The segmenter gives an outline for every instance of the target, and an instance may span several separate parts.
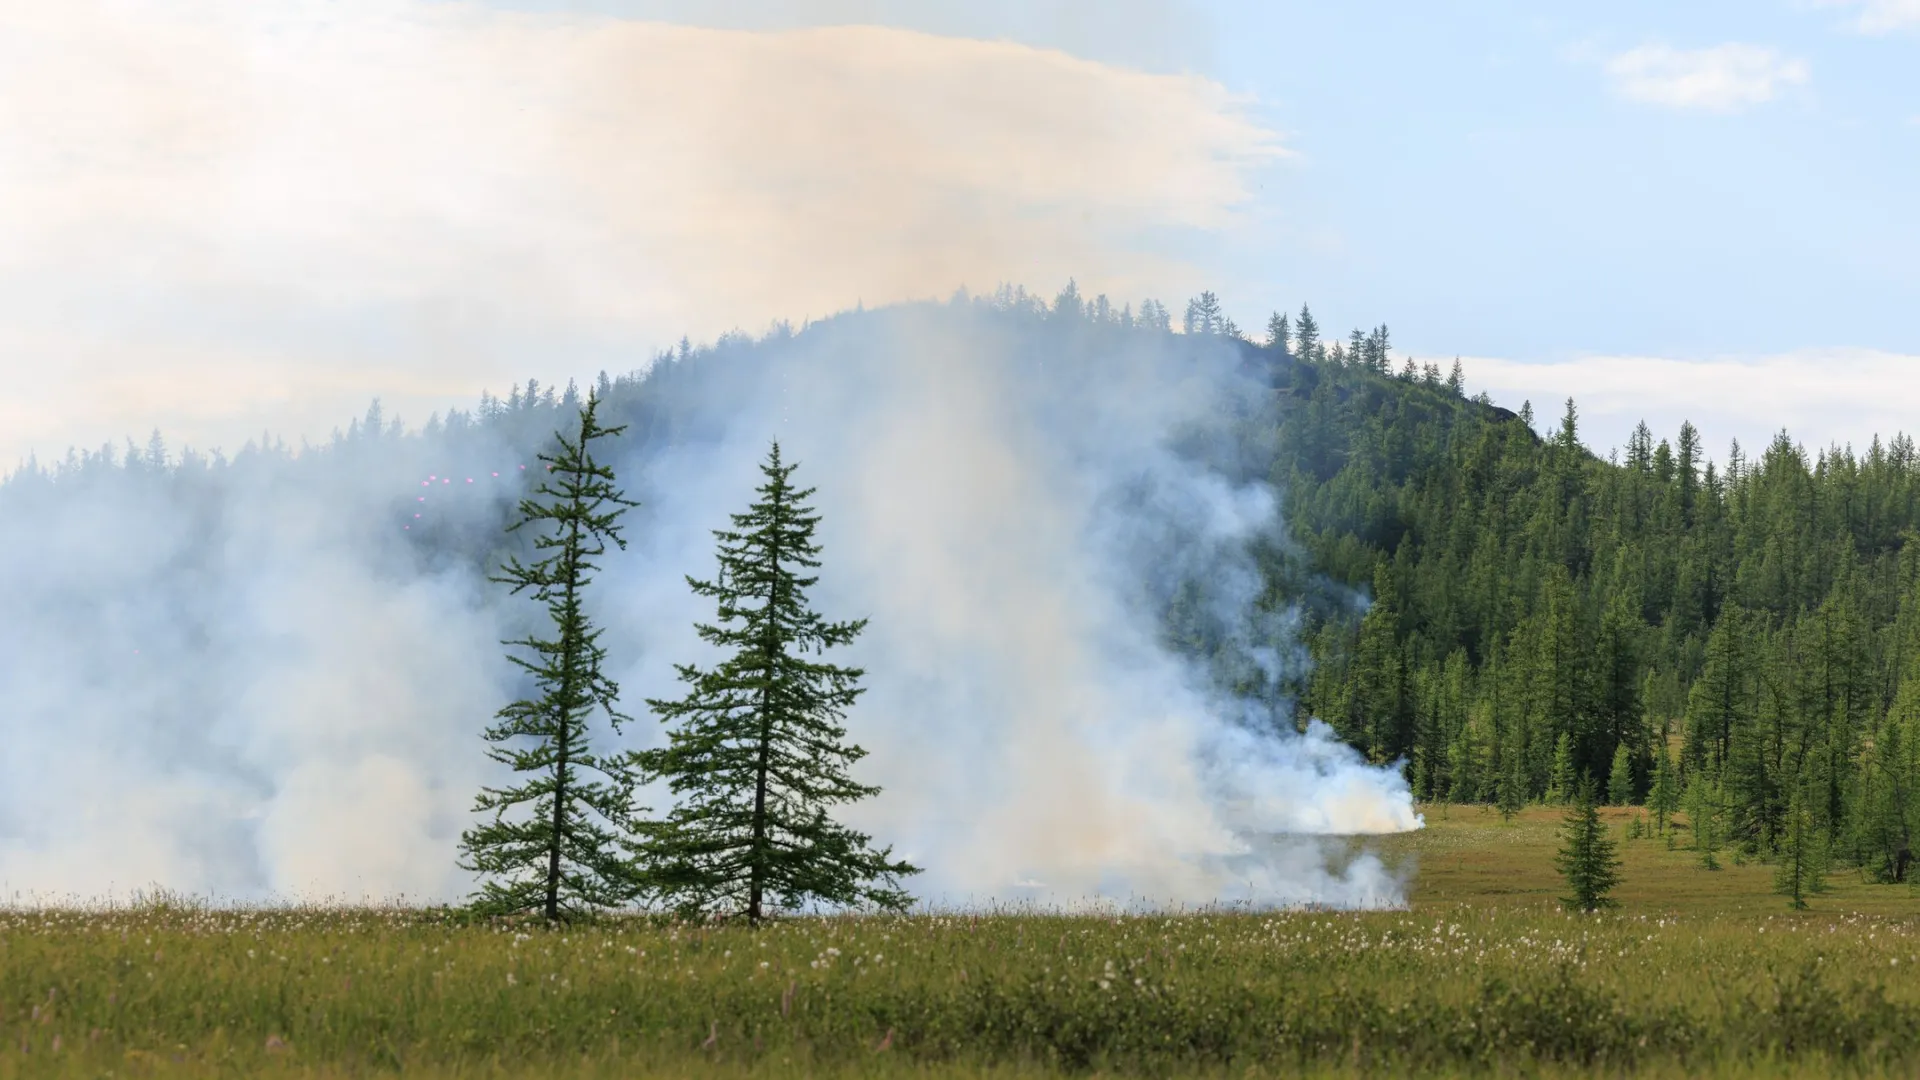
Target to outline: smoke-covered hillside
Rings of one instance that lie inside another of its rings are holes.
[[[747,501],[755,462],[777,437],[824,511],[823,611],[873,621],[854,654],[871,687],[848,726],[871,754],[860,770],[885,793],[857,810],[855,823],[929,870],[914,886],[934,903],[1132,897],[1151,902],[1394,903],[1400,885],[1377,864],[1310,839],[1417,827],[1407,787],[1397,771],[1369,765],[1294,706],[1307,674],[1301,622],[1352,625],[1361,596],[1320,576],[1290,538],[1273,481],[1292,424],[1317,423],[1314,366],[1202,324],[1186,335],[1068,295],[1051,307],[1005,291],[997,297],[882,309],[664,355],[635,374],[598,381],[606,421],[628,425],[615,461],[636,510],[630,540],[596,584],[596,615],[636,724],[622,738],[634,746],[661,738],[639,703],[670,688],[671,664],[700,658],[684,576],[711,572],[711,531]],[[503,526],[542,444],[573,408],[577,393],[529,386],[410,431],[373,411],[323,447],[250,446],[228,458],[112,450],[20,470],[0,488],[0,584],[9,614],[0,661],[9,748],[0,785],[0,876],[14,893],[97,895],[155,884],[225,895],[461,895],[453,844],[488,769],[477,732],[515,686],[499,645],[531,612],[484,579],[508,548]],[[1423,388],[1435,409],[1473,408],[1443,388]]]
[[[1783,435],[1755,459],[1736,445],[1717,463],[1688,426],[1670,443],[1644,430],[1607,461],[1584,449],[1571,407],[1552,439],[1430,366],[1389,369],[1384,329],[1332,344],[1279,316],[1259,347],[1194,303],[1187,333],[1171,334],[1156,304],[1144,319],[1068,294],[1047,306],[1018,294],[846,314],[803,329],[684,348],[597,387],[623,435],[619,475],[642,505],[596,601],[630,706],[669,688],[669,664],[698,657],[684,575],[711,571],[710,531],[743,505],[766,440],[780,438],[826,511],[826,613],[875,620],[859,651],[873,690],[851,719],[868,779],[887,789],[857,822],[931,870],[915,883],[936,901],[1115,896],[1372,904],[1400,895],[1392,876],[1298,838],[1413,827],[1410,797],[1519,805],[1562,800],[1588,775],[1609,800],[1706,821],[1700,842],[1768,856],[1796,821],[1869,876],[1905,880],[1920,819],[1919,459],[1907,437],[1810,454]],[[504,525],[540,447],[572,410],[576,392],[529,386],[410,431],[374,411],[320,448],[250,447],[228,459],[129,447],[21,469],[0,486],[7,754],[0,779],[0,875],[14,891],[99,893],[157,882],[229,895],[461,893],[452,847],[485,772],[477,730],[515,687],[498,645],[529,613],[484,578],[508,551]],[[628,744],[659,739],[644,717]]]

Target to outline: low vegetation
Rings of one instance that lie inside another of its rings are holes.
[[[238,910],[165,902],[96,910],[14,909],[0,918],[0,1077],[51,1075],[709,1075],[1005,1075],[1106,1074],[1339,1075],[1347,1073],[1745,1075],[1909,1074],[1920,1060],[1920,909],[1911,890],[1840,875],[1801,912],[1773,890],[1773,867],[1732,862],[1716,873],[1656,837],[1620,841],[1619,910],[1594,916],[1563,912],[1554,862],[1561,812],[1532,808],[1506,822],[1491,810],[1434,807],[1431,829],[1378,842],[1388,860],[1418,871],[1409,910],[1389,912],[985,913],[792,919],[715,925],[624,917],[572,924],[469,919],[447,910],[294,908]],[[1601,811],[1605,827],[1625,836],[1632,812]]]

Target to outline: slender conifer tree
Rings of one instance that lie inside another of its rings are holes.
[[[1578,782],[1575,772],[1575,763],[1571,735],[1563,731],[1556,740],[1549,785],[1545,796],[1546,802],[1566,805],[1573,802]]]
[[[1659,737],[1659,749],[1656,757],[1653,783],[1648,796],[1648,803],[1654,812],[1657,830],[1662,836],[1667,834],[1671,816],[1680,806],[1681,790],[1665,735],[1661,733]]]
[[[1802,790],[1796,787],[1791,796],[1786,821],[1781,832],[1780,862],[1775,872],[1775,891],[1788,897],[1790,906],[1796,910],[1807,909],[1806,894],[1823,891],[1827,841],[1815,820]]]
[[[713,669],[678,666],[686,697],[648,702],[664,723],[675,724],[667,746],[636,755],[647,781],[664,780],[679,802],[664,820],[647,824],[636,850],[651,896],[686,913],[742,915],[752,921],[812,903],[903,909],[912,902],[897,880],[918,870],[869,845],[870,838],[828,818],[828,808],[876,795],[880,789],[855,782],[847,771],[866,751],[847,742],[841,719],[860,694],[861,670],[810,658],[853,641],[866,621],[828,622],[808,607],[807,591],[818,579],[804,574],[820,565],[814,531],[820,517],[805,503],[813,489],[795,490],[776,441],[763,465],[759,499],[726,530],[716,530],[719,572],[712,581],[688,580],[695,593],[717,602],[717,622],[696,626],[701,638],[727,654]]]
[[[1633,783],[1630,752],[1624,739],[1616,747],[1609,776],[1607,795],[1609,803],[1616,806],[1630,805],[1633,800]]]
[[[633,874],[620,845],[631,833],[633,782],[626,755],[597,755],[589,745],[587,722],[598,708],[617,726],[628,718],[617,711],[618,686],[601,671],[606,653],[584,607],[586,592],[608,543],[625,548],[616,519],[633,504],[615,486],[613,468],[594,460],[592,444],[624,430],[598,426],[598,397],[590,393],[572,438],[556,432],[557,450],[538,459],[549,467],[531,496],[522,499],[511,530],[545,526],[532,544],[541,557],[530,564],[513,555],[493,580],[546,605],[550,637],[536,633],[504,643],[521,650],[508,658],[530,675],[538,694],[507,704],[484,734],[491,757],[525,778],[518,786],[482,789],[474,809],[493,817],[462,835],[462,867],[484,876],[473,903],[477,910],[505,914],[537,911],[552,921],[628,902],[634,895]]]
[[[1717,855],[1724,841],[1720,802],[1720,787],[1718,781],[1703,775],[1697,770],[1686,786],[1686,806],[1695,849],[1702,867],[1708,870],[1720,870]]]
[[[1319,337],[1319,326],[1304,303],[1295,324],[1295,346],[1294,355],[1299,359],[1312,362],[1321,362],[1324,358],[1324,352]]]

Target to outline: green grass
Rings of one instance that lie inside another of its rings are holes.
[[[1555,808],[1530,807],[1505,823],[1491,807],[1422,806],[1428,829],[1368,841],[1392,863],[1398,860],[1416,870],[1409,899],[1416,911],[1458,906],[1513,908],[1552,908],[1566,889],[1553,864],[1563,810]],[[1720,871],[1702,870],[1681,816],[1672,850],[1664,838],[1623,839],[1630,820],[1643,816],[1650,829],[1652,817],[1639,808],[1600,808],[1624,860],[1622,884],[1613,894],[1627,913],[1763,918],[1784,912],[1786,900],[1773,892],[1774,865],[1755,861],[1738,864],[1731,849],[1719,852]],[[1842,867],[1829,875],[1827,892],[1811,898],[1813,918],[1825,914],[1882,915],[1900,918],[1920,916],[1920,889],[1869,883],[1853,870]]]
[[[165,904],[118,910],[0,912],[0,1076],[548,1076],[1044,1076],[1078,1074],[1339,1076],[1356,1074],[1741,1076],[1912,1075],[1920,1066],[1920,904],[1909,888],[1869,885],[1842,873],[1810,912],[1792,913],[1770,889],[1771,867],[1750,864],[1708,873],[1658,839],[1628,842],[1620,911],[1592,918],[1560,913],[1551,862],[1557,813],[1531,810],[1507,824],[1490,812],[1430,809],[1429,830],[1376,842],[1389,861],[1418,864],[1409,911],[1368,913],[1213,913],[1171,917],[1026,914],[789,920],[757,929],[619,920],[561,930],[463,923],[430,912],[306,909],[242,911]]]

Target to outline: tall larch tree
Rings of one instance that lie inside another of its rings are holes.
[[[634,781],[625,756],[599,754],[590,745],[588,721],[602,710],[617,728],[627,718],[617,710],[618,685],[602,671],[607,654],[585,608],[589,587],[609,544],[624,548],[618,518],[632,505],[615,485],[613,468],[595,458],[593,444],[623,431],[598,424],[598,396],[588,395],[573,434],[555,433],[557,449],[538,457],[547,466],[532,494],[521,500],[511,530],[540,529],[531,544],[540,557],[528,563],[513,555],[493,580],[544,604],[550,630],[508,642],[510,660],[529,676],[537,694],[507,704],[484,734],[491,757],[525,779],[516,786],[482,789],[474,809],[492,818],[466,831],[461,838],[462,867],[483,877],[473,901],[476,910],[497,914],[538,913],[551,922],[626,903],[634,896],[634,881],[621,844],[631,838]]]
[[[876,795],[880,789],[852,780],[849,770],[866,752],[848,741],[841,720],[860,695],[861,670],[815,659],[829,649],[850,644],[866,621],[829,622],[807,605],[820,550],[813,537],[820,517],[806,504],[814,490],[796,490],[776,442],[763,466],[757,501],[716,533],[719,573],[711,580],[687,579],[696,594],[716,601],[716,622],[696,626],[700,638],[726,654],[715,667],[678,666],[686,696],[648,703],[670,730],[668,746],[635,755],[644,778],[665,783],[679,802],[666,818],[646,825],[636,851],[650,896],[683,912],[743,916],[752,922],[814,903],[902,910],[912,902],[898,880],[919,870],[827,815],[830,808]]]

